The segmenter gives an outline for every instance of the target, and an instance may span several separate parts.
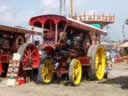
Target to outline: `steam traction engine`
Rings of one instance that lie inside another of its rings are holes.
[[[0,26],[0,76],[15,77],[16,77],[16,78],[20,76],[26,79],[29,75],[30,78],[30,72],[27,71],[38,70],[39,65],[40,63],[40,59],[39,55],[38,50],[35,46],[35,45],[30,43],[26,43],[26,39],[25,37],[27,33],[32,34],[34,34],[34,31],[28,30],[21,28],[12,27],[1,25]],[[20,60],[19,65],[14,65],[16,64],[12,63],[13,54],[16,53],[20,54]]]
[[[83,75],[86,74],[87,77],[91,79],[96,79],[100,80],[103,79],[106,65],[105,62],[105,58],[106,58],[105,54],[105,50],[100,44],[100,39],[101,35],[105,35],[107,34],[103,30],[93,27],[89,25],[63,16],[53,15],[42,15],[44,16],[39,16],[31,18],[30,23],[31,26],[40,28],[45,29],[42,33],[43,35],[43,41],[42,48],[41,53],[42,51],[41,58],[41,63],[40,65],[38,79],[42,81],[44,83],[51,83],[54,77],[58,77],[56,78],[59,79],[63,78],[63,76],[66,76],[73,85],[79,85],[81,81]]]

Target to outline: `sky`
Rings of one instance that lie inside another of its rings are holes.
[[[31,17],[39,15],[48,14],[59,14],[59,0],[0,0],[0,25],[20,26],[26,27],[30,26],[28,24]],[[122,31],[123,30],[122,26],[124,25],[124,32],[127,39],[128,37],[128,25],[124,24],[125,21],[128,17],[128,0],[74,0],[75,2],[75,13],[79,15],[85,12],[88,13],[92,13],[94,12],[100,14],[104,14],[108,15],[110,14],[115,16],[115,22],[114,24],[110,24],[108,28],[106,29],[107,28],[104,29],[108,31],[108,35],[107,38],[117,41],[119,40],[123,40]],[[66,0],[66,10],[65,14],[69,14],[69,0]]]

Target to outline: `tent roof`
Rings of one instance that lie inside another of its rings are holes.
[[[121,44],[120,43],[119,47],[128,47],[128,42],[126,42]]]

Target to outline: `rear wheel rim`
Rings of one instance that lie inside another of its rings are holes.
[[[104,48],[99,48],[96,53],[95,65],[96,69],[96,77],[98,80],[102,80],[104,76],[105,68],[105,53]]]

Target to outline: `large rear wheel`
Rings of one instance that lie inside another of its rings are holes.
[[[89,48],[88,55],[90,58],[91,56],[91,64],[88,71],[88,75],[90,79],[93,79],[102,80],[104,77],[106,65],[106,59],[105,50],[102,46],[98,45],[93,45]]]
[[[26,44],[21,45],[18,50],[18,53],[21,55],[20,62],[21,65],[20,66],[19,75],[24,77],[25,81],[27,82],[33,80],[35,80],[35,82],[37,77],[38,71],[33,73],[33,70],[37,70],[38,67],[39,69],[40,59],[39,52],[35,45],[31,44],[24,43]]]
[[[105,60],[105,53],[103,48],[100,48],[97,50],[95,63],[96,71],[96,77],[98,80],[102,80],[104,76],[106,64],[104,63],[106,63]]]
[[[71,83],[75,86],[78,86],[80,84],[82,76],[82,66],[79,60],[77,59],[72,59],[72,60],[69,66],[69,79]]]
[[[21,54],[21,62],[23,70],[29,70],[34,68],[38,68],[40,63],[40,59],[39,52],[35,45],[31,44],[23,44],[23,46],[22,44],[18,50],[18,53]]]

